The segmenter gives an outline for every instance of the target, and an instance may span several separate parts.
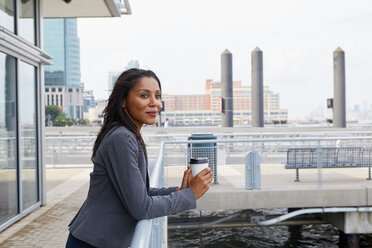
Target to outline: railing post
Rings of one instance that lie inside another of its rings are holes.
[[[53,168],[56,168],[56,151],[57,150],[53,149]]]
[[[163,218],[155,218],[157,219],[142,220],[137,223],[135,231],[130,247],[135,248],[159,248],[163,247],[163,235],[160,235],[163,230]],[[150,179],[150,187],[157,187],[155,188],[163,187],[163,176],[164,170],[163,172],[164,163],[165,145],[163,141],[160,146],[159,156],[154,167],[151,172]]]
[[[246,189],[250,190],[255,189],[261,189],[261,183],[260,162],[260,158],[257,152],[253,151],[249,151],[251,152],[248,152],[245,158],[246,170],[245,175]]]
[[[150,244],[149,248],[162,248],[163,244],[163,233],[162,235],[163,227],[163,221],[164,217],[160,217],[155,219],[154,219],[152,223],[152,228]]]
[[[59,135],[59,154],[62,154],[62,133],[60,130]]]
[[[320,144],[320,140],[318,140],[317,153],[317,162],[318,178],[318,184],[319,188],[321,188],[323,183],[322,180],[322,171],[323,159],[322,157],[323,153],[322,148]]]

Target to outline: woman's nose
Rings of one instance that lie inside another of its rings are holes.
[[[157,96],[152,96],[150,100],[150,104],[151,106],[155,106],[159,107],[161,105],[161,101],[160,100],[155,97]]]

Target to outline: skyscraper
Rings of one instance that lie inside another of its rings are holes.
[[[110,71],[108,77],[108,95],[110,95],[114,87],[115,83],[117,79],[120,75],[123,72],[119,71]],[[125,70],[130,70],[128,69],[137,68],[137,70],[140,66],[139,61],[137,60],[130,60],[125,67]]]
[[[88,113],[89,109],[90,108],[94,108],[96,106],[95,99],[93,94],[93,90],[85,90],[83,91],[84,105],[84,113]]]
[[[138,69],[140,67],[139,62],[138,60],[130,60],[125,68],[125,70],[130,70],[128,69],[136,68]]]
[[[116,81],[119,76],[120,76],[121,72],[117,71],[110,71],[108,74],[108,95],[110,95],[112,91]]]
[[[80,79],[80,48],[79,39],[77,35],[77,18],[59,18],[57,19],[45,19],[44,24],[44,30],[45,50],[53,56],[53,65],[45,67],[45,101],[46,105],[57,105],[66,113],[69,118],[74,118],[78,119],[83,117],[83,85]]]

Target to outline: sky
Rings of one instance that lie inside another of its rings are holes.
[[[289,119],[303,119],[316,109],[326,109],[326,100],[333,97],[333,52],[340,46],[345,52],[346,76],[346,100],[347,108],[353,108],[358,103],[362,109],[372,104],[372,2],[368,0],[311,0],[156,0],[129,0],[133,15],[125,15],[119,18],[87,18],[78,20],[78,34],[80,38],[81,54],[81,77],[86,89],[93,89],[96,99],[107,98],[108,78],[108,71],[123,71],[127,63],[134,58],[139,60],[141,68],[153,70],[161,80],[163,93],[172,94],[203,94],[205,81],[209,78],[220,82],[221,74],[221,54],[226,48],[233,54],[233,80],[242,81],[244,85],[251,85],[251,53],[257,46],[263,51],[263,67],[264,85],[268,85],[274,92],[280,94],[280,107],[288,109]]]

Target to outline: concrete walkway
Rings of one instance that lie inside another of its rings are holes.
[[[89,184],[89,174],[93,168],[77,168],[75,169],[47,169],[47,205],[43,206],[39,209],[31,213],[27,216],[0,233],[0,248],[64,248],[68,234],[67,226],[78,210],[86,197]]]

